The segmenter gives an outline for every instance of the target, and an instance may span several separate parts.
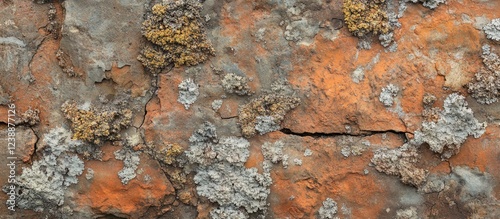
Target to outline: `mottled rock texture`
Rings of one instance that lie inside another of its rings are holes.
[[[493,0],[372,0],[232,0],[98,0],[0,0],[0,166],[1,202],[6,203],[10,196],[8,186],[15,186],[15,213],[2,204],[0,218],[377,218],[500,218],[500,133],[498,13],[500,2]],[[8,153],[9,123],[15,126],[15,157]],[[16,182],[10,182],[10,160],[15,160]],[[16,115],[9,121],[10,104],[15,104]]]

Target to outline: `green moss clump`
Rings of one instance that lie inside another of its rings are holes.
[[[343,7],[344,19],[349,31],[356,36],[361,37],[369,33],[378,34],[383,34],[388,33],[391,29],[386,11],[383,9],[385,0],[344,0]]]
[[[151,15],[143,22],[142,35],[161,49],[150,49],[146,48],[138,58],[148,68],[153,69],[155,73],[160,69],[171,63],[178,67],[183,65],[190,66],[196,65],[207,60],[209,56],[215,54],[214,50],[206,38],[200,16],[201,4],[195,0],[183,0],[179,1],[169,1],[154,5],[152,8]],[[163,51],[164,55],[158,53]]]
[[[130,125],[132,116],[132,111],[128,109],[118,110],[107,110],[99,111],[93,108],[87,110],[79,109],[75,102],[66,101],[62,106],[61,109],[65,116],[65,118],[71,120],[71,127],[73,131],[73,139],[81,140],[96,144],[100,144],[105,140],[117,140],[121,138],[119,132]]]

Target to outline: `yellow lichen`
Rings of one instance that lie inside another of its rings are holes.
[[[67,119],[71,120],[71,127],[73,131],[73,139],[87,141],[92,143],[99,144],[104,140],[116,140],[120,139],[119,131],[128,126],[131,122],[132,115],[132,111],[128,109],[119,110],[119,111],[106,110],[99,112],[92,108],[88,110],[83,110],[78,108],[75,102],[71,102],[67,101],[62,106],[62,111]]]
[[[169,144],[165,151],[164,150],[164,155],[163,162],[170,165],[171,164],[175,161],[175,158],[183,152],[182,148],[177,144]]]
[[[344,19],[349,31],[354,35],[360,37],[365,35],[369,33],[378,34],[383,34],[388,33],[391,29],[388,20],[387,12],[383,9],[385,0],[344,0],[343,7]]]
[[[140,54],[137,58],[149,72],[155,75],[161,72],[161,70],[167,66],[169,64],[167,55],[164,53],[162,49],[155,47],[148,46],[144,47]]]
[[[141,57],[143,63],[153,63],[149,66],[145,65],[147,67],[163,67],[173,62],[176,67],[184,65],[190,66],[199,64],[207,60],[210,55],[214,55],[214,50],[209,42],[207,41],[201,21],[199,10],[201,10],[201,5],[196,0],[186,0],[181,4],[177,4],[172,1],[164,3],[157,4],[152,7],[152,15],[147,20],[143,22],[143,36],[162,50],[166,57],[165,59],[157,54],[148,56],[144,54]],[[162,58],[163,62],[159,61],[158,57]],[[148,59],[154,59],[149,62]]]

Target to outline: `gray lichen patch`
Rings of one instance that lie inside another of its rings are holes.
[[[391,149],[383,148],[376,150],[373,157],[371,161],[377,171],[385,173],[389,175],[400,176],[402,183],[413,185],[417,187],[421,185],[426,180],[427,174],[425,170],[417,167],[416,164],[419,160],[419,156],[418,151],[416,147],[410,144],[405,144],[400,147],[395,149]]]
[[[500,41],[500,18],[495,18],[497,19],[494,19],[489,23],[483,27],[483,29],[485,33],[487,38],[494,41]]]
[[[305,18],[301,18],[303,19],[292,21],[285,27],[284,38],[289,41],[299,42],[299,40],[302,44],[306,44],[306,45],[311,43],[314,37],[319,31],[319,22],[312,21]]]
[[[357,84],[359,84],[364,78],[364,68],[361,66],[357,68],[352,72],[351,77],[353,82]]]
[[[485,45],[481,48],[483,49],[482,56],[484,66],[476,73],[474,79],[467,85],[468,91],[479,103],[484,104],[489,104],[497,102],[500,95],[500,59],[498,55],[492,51],[492,49],[489,45]]]
[[[214,100],[211,105],[213,110],[217,112],[221,107],[223,103],[223,100],[219,99],[218,100]]]
[[[249,86],[248,83],[248,78],[245,76],[241,76],[233,73],[229,73],[224,76],[224,77],[221,82],[222,82],[222,86],[227,93],[241,95],[251,95],[251,91]]]
[[[280,162],[282,162],[283,167],[286,168],[288,167],[288,160],[289,156],[283,153],[284,143],[281,141],[277,141],[273,143],[267,142],[264,143],[261,148],[264,159],[269,161],[272,163],[276,164]]]
[[[370,141],[364,140],[359,139],[361,138],[357,138],[350,136],[343,136],[339,139],[338,143],[341,147],[341,153],[344,157],[348,157],[351,155],[357,156],[361,156],[363,152],[367,150],[371,145]]]
[[[419,219],[416,207],[411,206],[411,207],[403,209],[401,209],[397,210],[396,215],[396,219]]]
[[[213,219],[225,219],[229,218],[234,219],[244,219],[249,218],[248,214],[245,212],[233,206],[224,206],[210,210],[210,218]]]
[[[321,207],[318,212],[319,216],[320,219],[331,219],[338,218],[336,216],[338,208],[337,204],[333,199],[329,198],[327,198],[324,202],[323,200],[323,204]]]
[[[384,104],[385,107],[389,107],[393,105],[394,99],[397,95],[399,91],[399,88],[396,86],[392,84],[390,84],[383,88],[382,89],[382,90],[379,97],[379,101]]]
[[[226,206],[231,205],[244,208],[249,213],[256,212],[267,208],[267,197],[270,192],[269,187],[271,184],[271,179],[258,173],[256,168],[252,168],[248,169],[244,167],[223,162],[224,163],[218,163],[208,166],[200,166],[194,178],[195,183],[199,186],[196,188],[198,195],[208,198],[211,202],[215,202],[222,206]]]
[[[304,152],[304,154],[303,154],[305,157],[312,156],[313,152],[312,150],[308,149],[307,148]]]
[[[179,91],[179,95],[177,101],[182,104],[183,104],[186,110],[189,109],[190,105],[194,103],[197,99],[199,95],[200,94],[198,85],[194,83],[195,82],[191,79],[189,78],[184,80],[178,85]]]
[[[221,208],[215,209],[210,213],[216,218],[225,213],[239,217],[247,218],[247,213],[252,213],[267,209],[267,197],[270,192],[269,187],[272,182],[268,168],[265,168],[263,174],[259,174],[256,168],[247,168],[243,165],[247,160],[249,156],[249,142],[245,139],[232,136],[218,138],[215,126],[209,122],[205,122],[190,138],[190,147],[185,153],[187,159],[190,164],[196,166],[196,173],[194,180],[197,186],[196,189],[198,195],[208,198],[211,202],[218,203]],[[242,208],[246,212],[239,212]]]
[[[262,122],[262,118],[272,118],[274,124],[280,124],[284,118],[285,114],[299,105],[300,99],[296,97],[291,96],[287,96],[275,94],[266,94],[252,100],[247,104],[240,108],[238,116],[238,120],[240,124],[242,129],[242,133],[244,137],[249,138],[257,134],[258,130],[256,130],[257,124],[261,131],[265,131],[274,130],[276,126],[269,126],[269,122],[263,126]],[[259,125],[257,118],[261,116],[261,124]],[[263,129],[267,127],[272,129]]]
[[[405,1],[400,1],[399,12],[399,17],[402,17],[402,13],[407,9],[406,3],[408,2],[417,3],[421,2],[423,6],[428,8],[430,9],[434,9],[438,7],[440,3],[441,4],[447,3],[446,2],[446,0],[403,0]]]
[[[118,176],[123,184],[126,185],[131,180],[137,176],[136,171],[140,162],[140,152],[136,152],[126,148],[124,148],[114,152],[115,158],[115,159],[120,160],[122,160],[124,165],[123,169],[118,172]]]
[[[472,110],[468,108],[468,104],[463,96],[453,93],[446,98],[444,102],[444,109],[439,114],[439,119],[436,121],[423,121],[421,130],[415,131],[414,144],[419,145],[426,143],[429,145],[431,150],[440,154],[443,159],[447,159],[458,152],[462,143],[471,135],[475,138],[479,138],[485,131],[486,123],[481,123],[475,118]]]
[[[190,150],[185,153],[191,163],[197,163],[206,165],[211,164],[215,162],[221,162],[225,161],[231,163],[244,163],[248,159],[249,155],[248,146],[249,148],[250,143],[245,139],[232,136],[230,137],[223,137],[219,139],[217,143],[213,143],[209,141],[201,142],[195,142],[190,145]]]
[[[94,175],[94,170],[90,168],[87,168],[87,172],[85,176],[86,179],[89,180],[93,179]]]
[[[275,119],[271,116],[258,116],[256,117],[256,121],[255,130],[261,135],[263,135],[270,132],[276,131],[280,129],[280,124],[277,124]]]
[[[300,166],[302,165],[302,160],[297,158],[294,158],[293,162],[295,164],[293,165]]]
[[[32,166],[28,168],[23,168],[23,172],[17,179],[17,184],[20,190],[17,199],[17,206],[24,209],[30,209],[40,212],[45,212],[53,214],[58,212],[60,207],[65,204],[65,196],[68,186],[78,183],[77,177],[83,173],[84,167],[84,162],[76,155],[76,148],[85,146],[83,142],[71,140],[71,136],[70,132],[62,128],[57,128],[52,130],[44,136],[42,144],[42,152],[43,156],[38,160],[34,161]]]

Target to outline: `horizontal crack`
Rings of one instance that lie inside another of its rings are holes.
[[[406,139],[406,134],[412,134],[409,132],[402,132],[393,130],[371,131],[367,131],[363,130],[358,134],[348,133],[344,132],[338,133],[329,133],[313,132],[315,133],[307,132],[293,132],[292,130],[285,128],[282,129],[278,131],[288,135],[293,135],[303,137],[311,137],[315,138],[328,137],[347,136],[360,137],[365,137],[374,135],[379,134],[390,133],[401,136],[404,139]]]

